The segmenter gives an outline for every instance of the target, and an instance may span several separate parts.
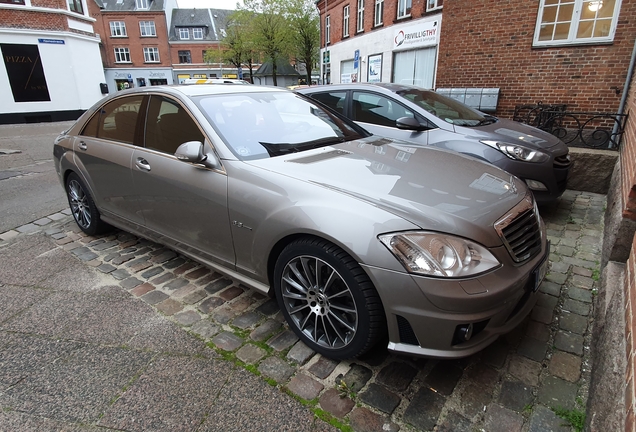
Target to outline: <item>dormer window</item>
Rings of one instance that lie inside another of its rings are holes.
[[[182,40],[188,40],[190,39],[189,30],[188,28],[180,28],[178,29],[179,39]]]
[[[149,7],[149,0],[135,0],[136,8],[137,9],[148,9]]]
[[[203,29],[201,28],[193,28],[192,31],[193,35],[193,39],[198,40],[204,39],[203,38]]]

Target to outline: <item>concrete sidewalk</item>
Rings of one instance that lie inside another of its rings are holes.
[[[77,430],[109,428],[120,430],[225,430],[333,430],[314,414],[344,428],[362,431],[430,430],[443,431],[572,431],[563,417],[584,412],[591,368],[589,347],[605,199],[602,195],[567,191],[557,206],[541,209],[552,243],[551,270],[541,287],[539,302],[526,322],[482,352],[461,361],[439,361],[404,357],[388,353],[383,345],[355,361],[334,362],[313,353],[286,327],[274,301],[161,246],[117,230],[99,238],[83,236],[66,210],[0,234],[0,355],[0,430]]]

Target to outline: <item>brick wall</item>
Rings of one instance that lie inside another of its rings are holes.
[[[436,87],[497,87],[501,89],[498,113],[510,118],[517,104],[532,104],[540,101],[544,103],[568,104],[571,109],[583,111],[616,112],[621,98],[612,87],[623,87],[636,33],[636,0],[623,0],[614,42],[608,45],[532,48],[534,32],[540,1],[503,0],[496,2],[485,0],[448,0],[444,2]]]
[[[623,142],[621,152],[621,161],[622,183],[623,201],[626,207],[623,211],[623,216],[636,221],[636,87],[636,80],[633,80],[628,97],[626,105],[626,112],[630,113],[623,138]]]
[[[68,10],[68,6],[65,0],[31,0],[31,6],[36,7],[50,8],[57,9]]]
[[[190,51],[191,57],[191,64],[184,63],[183,66],[197,68],[195,67],[200,67],[204,69],[209,69],[209,66],[203,61],[203,52],[209,49],[217,50],[218,52],[219,47],[217,42],[211,42],[210,41],[203,43],[186,43],[172,44],[170,45],[171,57],[174,64],[180,64],[178,52],[181,51]],[[218,67],[218,61],[210,66]]]
[[[60,14],[41,12],[20,10],[4,9],[0,9],[0,27],[7,28],[46,30],[68,31],[67,16]]]

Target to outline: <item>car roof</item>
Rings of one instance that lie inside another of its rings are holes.
[[[273,92],[290,92],[287,89],[278,87],[268,86],[242,85],[232,84],[200,84],[196,85],[164,85],[139,87],[128,90],[119,91],[114,95],[133,94],[158,92],[165,92],[173,95],[178,94],[188,97],[193,97],[207,95],[242,93]]]
[[[297,92],[302,93],[311,93],[328,89],[383,89],[387,91],[395,93],[401,91],[406,91],[414,89],[427,91],[431,90],[411,85],[392,83],[349,83],[347,84],[331,84],[307,87],[307,88],[296,89]]]

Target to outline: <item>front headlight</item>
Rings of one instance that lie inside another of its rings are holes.
[[[447,277],[468,277],[488,271],[499,266],[499,261],[483,246],[471,241],[458,237],[446,234],[423,232],[400,233],[380,235],[379,239],[395,256],[402,264],[408,272],[430,276]]]
[[[547,154],[538,150],[535,150],[519,145],[489,140],[480,140],[480,142],[498,150],[505,154],[508,157],[515,160],[519,160],[528,162],[539,163],[549,160],[550,156]]]

